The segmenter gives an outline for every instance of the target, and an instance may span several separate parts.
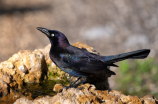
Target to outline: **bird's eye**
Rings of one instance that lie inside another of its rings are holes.
[[[52,37],[54,37],[54,34],[51,34]]]

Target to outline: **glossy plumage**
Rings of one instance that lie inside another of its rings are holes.
[[[49,39],[51,43],[50,56],[51,60],[62,70],[71,75],[79,78],[84,77],[85,79],[80,82],[83,83],[87,82],[95,84],[96,83],[92,83],[96,81],[98,82],[103,80],[111,76],[116,74],[108,68],[111,66],[118,66],[113,63],[127,59],[142,59],[147,57],[150,52],[150,50],[148,49],[144,49],[130,52],[117,55],[105,56],[103,56],[95,54],[89,52],[85,49],[80,49],[69,44],[69,42],[64,34],[56,30],[49,30],[45,28],[38,27],[37,29],[44,33]],[[69,86],[70,87],[74,87],[75,83],[72,83],[74,84]],[[77,87],[80,83],[77,83],[76,85]],[[97,87],[99,88],[97,89],[103,89],[101,88]]]

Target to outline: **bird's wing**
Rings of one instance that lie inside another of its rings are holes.
[[[83,72],[92,73],[96,73],[101,71],[105,69],[106,69],[106,68],[105,64],[101,61],[89,56],[79,55],[62,54],[61,54],[60,55],[61,59],[65,65],[65,66],[73,69],[74,70],[80,71]]]

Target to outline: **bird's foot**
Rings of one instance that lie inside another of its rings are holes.
[[[85,89],[84,87],[83,87],[79,87],[81,88],[76,88],[80,90]]]
[[[62,92],[64,88],[65,90],[66,88],[66,90],[73,87],[74,86],[69,85],[71,86],[64,86],[61,90],[60,88],[59,92]]]
[[[64,86],[64,88],[60,89],[59,93],[60,92],[64,91],[63,90],[63,89],[67,89],[66,90],[73,87],[76,88],[81,84],[85,83],[87,79],[86,78],[78,83],[76,85],[75,83],[80,79],[82,78],[80,77],[69,86]],[[77,88],[81,90],[84,88],[82,87],[81,88]]]

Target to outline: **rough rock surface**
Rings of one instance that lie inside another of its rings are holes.
[[[43,53],[37,50],[36,50],[33,52],[32,52],[28,50],[23,50],[25,51],[20,51],[16,54],[15,54],[10,58],[8,60],[1,63],[0,64],[0,94],[1,92],[0,96],[2,97],[1,101],[5,100],[8,97],[10,97],[10,100],[14,100],[18,98],[20,95],[14,92],[13,90],[17,89],[21,89],[21,85],[22,86],[24,82],[27,83],[39,83],[45,77],[47,73],[46,73],[48,69],[47,69]]]
[[[67,90],[64,89],[61,93],[59,93],[56,95],[52,97],[48,96],[42,97],[43,98],[38,98],[34,100],[29,100],[25,97],[23,97],[15,101],[14,104],[48,104],[154,104],[158,103],[158,101],[156,101],[156,99],[149,95],[146,96],[142,98],[140,98],[136,96],[127,96],[120,92],[114,90],[110,91],[104,90],[106,91],[95,90],[95,86],[89,84],[85,84],[85,85],[80,86],[85,88],[81,90],[73,88],[71,88]]]
[[[77,42],[72,45],[79,48],[83,48],[89,51],[90,52],[97,54],[99,54],[94,48],[87,45],[81,42]]]

